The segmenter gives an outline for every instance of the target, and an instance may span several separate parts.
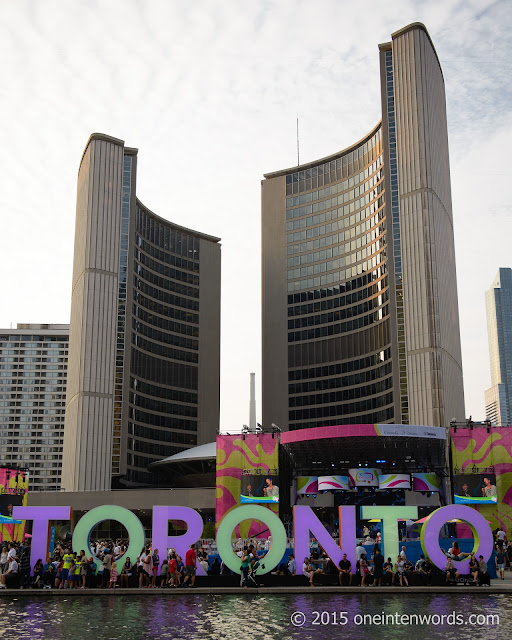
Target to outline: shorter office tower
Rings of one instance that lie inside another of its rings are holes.
[[[512,268],[500,268],[490,288],[486,293],[486,306],[491,372],[491,387],[485,391],[486,418],[494,425],[510,425],[512,421]]]
[[[137,149],[126,148],[123,141],[101,134],[92,134],[86,146],[79,168],[70,328],[70,348],[63,463],[63,487],[68,491],[106,491],[112,488],[151,485],[155,477],[146,469],[150,464],[191,447],[213,441],[219,425],[220,332],[220,239],[176,225],[156,215],[136,198]]]
[[[0,466],[28,469],[30,490],[60,490],[61,480],[69,335],[69,325],[53,324],[18,324],[16,329],[0,329]]]

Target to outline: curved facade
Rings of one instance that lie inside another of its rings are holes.
[[[415,24],[392,35],[393,41],[380,47],[383,119],[362,141],[327,158],[298,167],[265,175],[262,185],[263,323],[263,422],[276,423],[285,430],[344,424],[386,423],[447,425],[454,416],[464,416],[445,107],[442,73],[431,40],[423,25]]]
[[[136,198],[136,174],[137,150],[124,147],[124,142],[95,133],[88,142],[79,171],[74,270],[70,338],[70,354],[64,447],[63,486],[68,490],[107,490],[114,486],[152,483],[153,477],[146,466],[189,447],[211,441],[217,433],[219,410],[220,322],[220,239],[180,227],[152,213]]]

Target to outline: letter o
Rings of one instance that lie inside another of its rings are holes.
[[[446,558],[439,545],[439,532],[441,528],[449,519],[460,519],[466,521],[471,527],[474,537],[474,545],[472,553],[477,553],[488,559],[491,555],[493,550],[493,538],[491,530],[485,518],[477,511],[467,506],[461,505],[450,505],[438,509],[429,516],[422,527],[421,536],[421,545],[424,552],[437,567],[443,569],[446,563]],[[469,573],[469,559],[455,563],[459,573]]]
[[[265,507],[258,505],[248,505],[233,509],[223,518],[218,528],[216,540],[219,554],[224,563],[234,572],[240,574],[241,559],[233,551],[231,541],[231,535],[235,527],[244,520],[258,520],[267,525],[271,532],[272,542],[269,552],[265,555],[263,563],[266,568],[259,568],[257,572],[261,575],[269,572],[280,562],[286,551],[286,533],[283,524],[277,515]]]
[[[92,509],[81,518],[75,527],[72,540],[73,550],[79,553],[81,549],[86,551],[88,558],[92,556],[95,561],[101,564],[102,560],[97,557],[91,550],[89,542],[91,532],[97,524],[107,520],[114,520],[122,524],[127,529],[129,540],[129,546],[123,557],[130,557],[132,560],[140,555],[141,550],[145,543],[145,534],[143,526],[137,516],[127,509],[119,506],[108,505],[104,505]]]

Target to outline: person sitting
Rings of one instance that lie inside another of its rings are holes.
[[[33,573],[34,581],[32,586],[35,588],[41,588],[43,583],[43,564],[42,559],[38,559],[34,566]]]
[[[475,557],[474,553],[471,553],[470,555],[469,570],[473,580],[475,584],[475,587],[478,583],[479,573],[479,567],[477,559]]]
[[[391,557],[388,557],[386,563],[385,561],[383,565],[384,577],[384,584],[393,585],[395,578],[395,574]]]
[[[19,577],[19,565],[16,559],[16,556],[11,556],[8,566],[7,570],[0,576],[0,588],[5,588],[13,586],[18,583]]]
[[[428,586],[431,586],[432,572],[432,565],[428,557],[423,560],[418,571],[419,578],[421,583]]]
[[[479,557],[479,586],[490,586],[490,575],[487,569],[487,564],[484,560],[483,556],[481,554]]]
[[[309,558],[305,557],[303,565],[303,574],[309,581],[312,588],[314,585],[314,576],[319,573],[321,573],[321,569],[317,568],[317,566],[311,562]]]
[[[446,577],[446,581],[449,585],[451,583],[456,584],[459,577],[459,573],[453,564],[453,560],[448,556],[445,567]]]
[[[395,564],[396,573],[398,576],[400,586],[404,586],[403,583],[407,586],[409,586],[406,574],[405,567],[405,561],[401,555],[399,555]]]
[[[347,558],[347,554],[343,552],[343,556],[339,563],[338,567],[339,581],[340,586],[347,586],[347,581],[349,586],[352,584],[352,579],[351,562]]]

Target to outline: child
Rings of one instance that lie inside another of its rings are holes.
[[[117,567],[117,563],[113,555],[112,558],[111,569],[110,582],[108,588],[115,588],[116,586],[118,574]]]

